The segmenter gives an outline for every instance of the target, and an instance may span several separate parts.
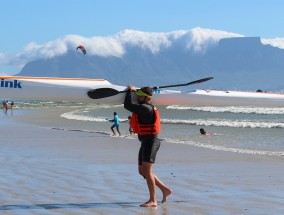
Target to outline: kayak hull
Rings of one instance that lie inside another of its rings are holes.
[[[88,96],[88,92],[91,90],[101,88],[111,88],[121,92],[127,88],[124,86],[114,85],[107,81],[102,79],[67,78],[34,77],[22,76],[0,76],[0,98],[5,99],[18,99],[33,100],[56,101],[81,102],[103,104],[122,104],[126,93],[120,93],[116,95],[100,99],[93,99]],[[198,90],[190,92],[186,92],[167,90],[155,90],[152,100],[153,104],[158,105],[176,105],[199,106],[280,106],[284,107],[284,94],[270,93],[234,91],[202,90]],[[135,101],[135,94],[133,98]]]
[[[167,101],[170,100],[172,104],[180,105],[193,106],[273,106],[277,107],[281,106],[284,107],[284,94],[276,98],[274,97],[262,97],[262,94],[257,97],[253,96],[251,93],[247,92],[246,97],[237,95],[233,96],[226,96],[216,95],[213,93],[205,95],[206,94],[200,94],[195,92],[191,92],[192,93],[169,94],[160,95],[153,99],[153,104],[168,105],[172,105]]]

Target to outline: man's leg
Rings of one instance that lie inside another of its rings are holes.
[[[161,202],[162,203],[166,202],[167,201],[167,197],[172,193],[172,190],[167,187],[160,181],[158,177],[154,174],[155,181],[155,185],[161,190],[163,194],[163,198]]]
[[[165,186],[159,178],[153,173],[152,173],[154,177],[155,183],[155,184],[161,191],[163,195],[163,199],[162,199],[161,203],[163,203],[167,201],[167,197],[172,193],[172,190]],[[139,171],[140,175],[142,175],[146,180],[145,173],[145,165],[143,166],[144,165],[139,165]]]
[[[152,163],[144,162],[143,162],[141,167],[143,172],[143,176],[144,176],[147,182],[149,193],[150,196],[149,201],[148,201],[143,204],[139,206],[143,207],[156,207],[157,205],[156,195],[155,182],[155,176],[152,171],[153,165]]]

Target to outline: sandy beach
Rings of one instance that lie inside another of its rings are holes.
[[[284,214],[284,176],[283,165],[284,157],[256,155],[250,155],[199,148],[187,145],[162,142],[154,170],[162,181],[174,191],[165,204],[159,204],[157,208],[140,208],[140,204],[148,200],[148,193],[146,183],[137,171],[137,156],[139,145],[135,138],[113,137],[103,133],[85,132],[46,126],[46,122],[55,121],[64,110],[53,108],[22,114],[1,114],[0,121],[1,154],[0,185],[1,194],[0,201],[0,214],[165,214],[212,214],[216,215],[231,214]],[[161,193],[157,190],[158,199],[162,198]]]

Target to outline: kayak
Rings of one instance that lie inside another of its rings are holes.
[[[0,98],[24,99],[31,100],[57,101],[80,102],[103,102],[118,103],[113,99],[107,99],[105,102],[104,99],[96,101],[87,96],[87,92],[90,90],[103,87],[111,87],[118,90],[122,90],[127,87],[118,86],[114,85],[107,81],[103,79],[72,78],[65,78],[43,77],[16,76],[0,76]]]
[[[169,105],[167,101],[168,99],[174,104],[180,105],[195,106],[271,106],[284,107],[284,94],[280,93],[251,92],[239,91],[233,91],[225,90],[227,91],[219,90],[197,90],[189,92],[182,92],[178,94],[166,94],[160,95],[153,100],[155,100],[154,104],[156,103],[164,105]]]
[[[103,79],[71,78],[40,77],[18,76],[0,76],[0,98],[5,99],[17,99],[32,100],[55,101],[82,102],[101,104],[109,104],[114,105],[123,103],[125,95],[126,86],[115,85]],[[253,92],[235,91],[209,90],[197,90],[186,92],[171,90],[162,90],[155,86],[152,101],[154,105],[176,105],[199,106],[280,106],[284,107],[284,94],[276,93]],[[135,94],[133,94],[133,100],[135,100]],[[183,84],[182,86],[189,85],[187,84]],[[196,83],[196,81],[188,83]]]

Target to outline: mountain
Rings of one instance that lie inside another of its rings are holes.
[[[212,76],[214,79],[205,83],[182,89],[187,90],[199,88],[248,90],[283,91],[284,50],[270,45],[264,45],[259,37],[233,37],[221,39],[214,43],[207,44],[206,48],[198,51],[189,47],[187,38],[181,37],[171,41],[170,45],[160,46],[158,51],[153,51],[140,45],[127,43],[124,44],[124,53],[119,56],[110,55],[106,56],[83,54],[70,50],[63,54],[49,58],[33,60],[24,66],[18,75],[29,76],[77,77],[96,78],[101,78],[106,79],[114,84],[121,85],[126,85],[130,84],[141,87],[147,85],[152,86],[185,83],[198,79]]]

